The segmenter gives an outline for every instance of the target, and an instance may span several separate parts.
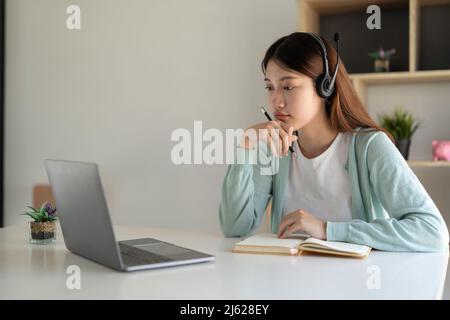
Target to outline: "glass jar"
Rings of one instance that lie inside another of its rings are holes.
[[[29,239],[30,243],[35,244],[46,244],[53,243],[56,239],[56,225],[55,221],[40,222],[36,222],[32,221],[33,222],[29,222]]]
[[[374,62],[374,66],[375,72],[389,72],[390,70],[389,64],[389,60],[387,59],[376,59]]]

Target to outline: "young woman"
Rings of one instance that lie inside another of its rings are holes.
[[[226,237],[250,235],[259,225],[271,199],[271,231],[283,238],[300,231],[319,239],[367,245],[376,249],[390,251],[440,251],[448,248],[449,236],[447,227],[439,211],[417,178],[390,139],[389,134],[372,120],[355,93],[343,63],[338,57],[335,49],[324,39],[313,34],[297,32],[281,38],[270,46],[262,62],[262,68],[268,94],[268,102],[276,120],[250,126],[246,131],[269,132],[257,136],[255,141],[246,136],[236,151],[238,158],[251,159],[259,145],[266,145],[269,154],[279,158],[279,170],[273,175],[262,174],[260,164],[243,163],[230,165],[223,182],[219,215],[222,231]],[[276,146],[270,129],[278,129],[280,143]],[[326,72],[327,62],[331,81],[320,82]],[[334,83],[332,78],[338,58],[339,65]],[[296,156],[288,156],[291,143]]]

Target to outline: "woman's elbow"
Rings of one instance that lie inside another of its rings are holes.
[[[224,218],[222,215],[220,221],[220,226],[224,237],[243,237],[247,236],[253,232],[256,226],[255,227],[254,221],[251,221],[239,219],[234,220],[229,218],[230,217]]]
[[[439,228],[435,228],[432,232],[429,233],[428,240],[429,251],[436,252],[441,252],[447,250],[449,246],[449,233],[446,225],[443,221]]]
[[[447,250],[449,246],[449,234],[446,223],[439,212],[428,219],[420,219],[416,220],[418,228],[416,231],[416,240],[415,242],[418,250],[413,251],[432,252],[441,252]]]
[[[241,228],[233,227],[224,227],[222,224],[221,229],[223,234],[225,238],[236,237],[240,237],[245,236],[249,233],[242,230],[239,229]]]
[[[239,219],[235,219],[231,216],[227,215],[221,210],[219,215],[220,221],[220,225],[222,233],[225,237],[239,237],[245,235],[249,231],[245,229],[242,223]]]
[[[236,232],[236,228],[233,228],[233,226],[227,225],[226,225],[223,223],[221,223],[221,227],[222,233],[224,236],[225,237],[237,237],[240,235]]]
[[[437,237],[437,244],[436,249],[439,251],[444,251],[448,249],[449,247],[449,232],[444,222],[444,227],[441,231]]]

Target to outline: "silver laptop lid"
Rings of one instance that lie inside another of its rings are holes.
[[[123,270],[123,264],[113,230],[99,174],[97,165],[92,163],[46,159],[45,164],[60,221],[66,247],[74,253],[108,266],[118,270]]]

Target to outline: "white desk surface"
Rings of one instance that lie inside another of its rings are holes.
[[[66,250],[59,227],[56,243],[49,245],[29,245],[26,225],[0,228],[0,299],[215,299],[438,299],[442,298],[449,255],[448,251],[444,253],[398,253],[374,251],[365,259],[342,258],[318,255],[288,256],[236,254],[230,252],[233,245],[240,238],[224,238],[219,234],[204,232],[133,227],[115,227],[117,240],[151,237],[215,255],[216,261],[199,264],[129,273],[118,272],[73,254]],[[70,265],[79,265],[81,272],[81,289],[67,289],[66,282],[71,275],[65,272]],[[374,286],[373,277],[380,274],[379,290]]]

